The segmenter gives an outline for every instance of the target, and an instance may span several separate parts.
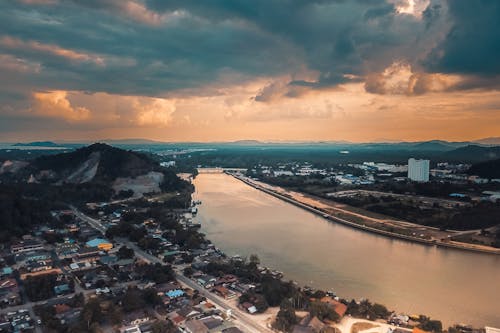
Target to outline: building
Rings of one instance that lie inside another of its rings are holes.
[[[44,248],[43,244],[36,240],[30,239],[28,240],[23,241],[13,244],[11,247],[11,252],[14,254],[33,251],[43,250]]]
[[[92,247],[90,248],[96,247],[100,249],[101,250],[105,250],[107,251],[113,248],[113,244],[107,240],[106,239],[98,238],[93,238],[95,239],[90,240],[86,243],[87,247]]]
[[[408,161],[408,178],[413,181],[422,182],[428,182],[429,180],[429,171],[430,161],[428,160],[419,160],[412,158],[411,157]]]
[[[488,327],[487,325],[485,328],[485,332],[488,333],[500,333],[500,328]]]

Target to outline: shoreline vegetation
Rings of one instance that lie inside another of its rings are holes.
[[[305,202],[302,202],[296,199],[278,192],[262,186],[250,180],[246,177],[229,172],[225,173],[256,189],[282,200],[313,213],[329,220],[348,226],[358,229],[388,237],[409,241],[426,245],[461,250],[470,251],[487,254],[500,255],[500,249],[485,246],[453,241],[444,241],[435,239],[431,240],[421,238],[393,232],[365,225],[334,216],[322,209]]]

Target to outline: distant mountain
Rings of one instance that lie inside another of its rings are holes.
[[[261,145],[266,143],[256,140],[236,140],[238,141],[226,142],[229,144],[246,145]]]
[[[16,143],[12,146],[20,146],[27,147],[25,146],[38,147],[57,147],[61,146],[51,141],[34,141],[36,142],[22,143]]]
[[[410,147],[411,150],[430,151],[449,151],[453,150],[457,148],[457,144],[452,143],[444,141],[436,140],[432,140],[434,141],[419,142]],[[459,143],[458,147],[467,145],[467,143]]]
[[[455,149],[441,154],[441,158],[448,160],[465,161],[480,162],[487,161],[500,158],[500,146],[488,147],[476,145],[467,145],[467,146]]]
[[[493,160],[479,163],[472,165],[470,169],[468,170],[468,174],[475,175],[479,176],[483,178],[494,179],[500,179],[500,158]]]
[[[128,139],[107,139],[99,140],[99,142],[101,142],[113,145],[117,144],[122,145],[135,145],[156,144],[164,144],[168,142],[166,142],[158,141],[154,140],[138,138],[132,138]]]
[[[485,138],[473,141],[476,143],[487,145],[500,145],[500,137],[488,137],[490,138]]]

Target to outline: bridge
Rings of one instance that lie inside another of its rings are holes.
[[[215,173],[234,172],[239,172],[243,173],[247,171],[247,169],[243,168],[224,168],[216,167],[214,168],[197,168],[198,173],[201,174],[211,174]]]

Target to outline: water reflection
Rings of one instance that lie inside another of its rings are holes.
[[[446,324],[462,322],[478,325],[500,326],[500,257],[493,255],[485,255],[456,250],[442,249],[387,238],[333,223],[246,185],[230,176],[222,174],[200,174],[195,181],[196,190],[195,197],[203,202],[199,209],[197,219],[202,225],[202,231],[220,248],[229,254],[247,255],[257,253],[264,264],[284,272],[286,277],[312,286],[336,291],[339,296],[358,298],[364,297],[385,304],[390,308],[412,314],[423,313],[442,320]]]

